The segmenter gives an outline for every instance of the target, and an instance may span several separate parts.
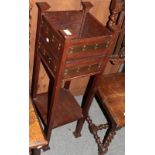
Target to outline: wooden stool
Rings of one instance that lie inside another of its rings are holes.
[[[125,77],[124,73],[115,73],[113,74],[101,76],[99,77],[99,81],[96,93],[96,98],[100,105],[102,109],[103,107],[104,113],[108,121],[108,123],[97,126],[94,124],[88,114],[87,115],[86,119],[89,125],[90,132],[93,134],[96,141],[98,145],[99,153],[99,155],[103,155],[107,152],[109,144],[114,136],[116,131],[121,128],[124,127],[125,123],[125,118],[124,114],[125,110],[125,92],[124,87],[125,81]],[[100,130],[105,129],[108,128],[107,132],[102,142],[101,142],[100,138],[97,133]],[[81,119],[81,122],[79,121],[75,132],[78,138],[79,135],[80,137],[80,134],[82,127],[80,126],[82,121]],[[90,97],[89,94],[87,97],[91,98]]]
[[[90,80],[89,85],[94,85],[94,79],[95,75],[101,74],[104,67],[108,59],[109,54],[111,54],[111,45],[113,38],[114,32],[110,29],[110,25],[115,25],[115,20],[110,19],[109,23],[109,28],[105,26],[98,22],[96,18],[89,13],[89,9],[93,6],[90,2],[82,2],[83,10],[75,11],[46,11],[49,9],[49,5],[46,3],[37,3],[39,11],[38,18],[37,34],[36,38],[35,55],[32,83],[32,97],[38,113],[40,117],[43,122],[45,129],[44,129],[46,136],[49,142],[52,129],[83,118],[83,113],[82,109],[72,95],[68,89],[70,84],[70,80],[76,78],[87,76],[91,76]],[[37,89],[40,66],[40,63],[42,63],[50,79],[48,93],[37,94]],[[64,88],[62,88],[62,84],[65,82]],[[117,15],[116,11],[114,15]]]
[[[92,121],[88,115],[87,120],[91,132],[94,136],[98,145],[99,151],[99,155],[104,155],[106,151],[107,153],[108,147],[117,130],[125,126],[125,118],[124,114],[125,110],[125,87],[124,89],[125,81],[125,77],[124,73],[115,73],[113,74],[104,76],[100,78],[100,82],[96,95],[97,100],[101,103],[100,104],[104,110],[104,113],[108,121],[108,123],[97,126],[96,125],[92,123]],[[98,138],[97,131],[100,130],[105,129],[108,128],[106,135],[104,137],[103,141],[101,142],[99,136]]]

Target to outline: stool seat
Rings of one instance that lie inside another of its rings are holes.
[[[105,75],[100,77],[100,82],[97,93],[98,97],[103,101],[101,102],[103,106],[106,110],[111,119],[112,119],[113,123],[115,123],[116,127],[119,128],[123,127],[125,124],[125,118],[124,114],[125,110],[125,74],[123,73],[113,73],[115,74]]]

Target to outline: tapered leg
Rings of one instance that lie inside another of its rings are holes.
[[[64,85],[64,87],[65,89],[69,89],[71,82],[72,81],[66,81]]]

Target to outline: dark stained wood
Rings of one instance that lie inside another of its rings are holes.
[[[87,14],[89,11],[93,6],[90,2],[80,2],[82,3],[83,11],[83,15],[82,19],[79,33],[79,34],[80,39],[83,32],[84,28],[85,21],[86,23],[86,18]]]
[[[56,106],[55,110],[57,111],[54,111],[55,115],[53,127],[54,128],[61,126],[79,119],[83,117],[81,108],[80,107],[77,102],[68,90],[62,88],[59,95],[60,95],[59,98],[58,103],[56,103]],[[35,97],[34,102],[38,111],[42,117],[42,119],[45,125],[47,125],[47,120],[48,102],[48,94],[46,93],[42,93],[44,94],[38,94],[36,98]]]
[[[77,138],[80,134],[81,136],[81,132],[84,122],[85,122],[85,118],[87,117],[89,109],[93,99],[93,96],[95,96],[95,93],[97,89],[97,85],[99,82],[99,78],[97,78],[101,76],[99,73],[95,78],[93,82],[92,81],[92,85],[89,89],[88,87],[86,93],[85,97],[86,95],[86,100],[83,100],[84,105],[83,108],[84,119],[79,120],[77,124],[77,127],[75,133],[75,134]],[[110,29],[110,30],[114,32],[117,31],[118,31],[118,29],[116,25],[117,20],[115,20],[117,19],[112,17],[117,17],[121,10],[120,7],[118,10],[117,7],[118,5],[119,7],[121,6],[116,3],[113,3],[111,9],[112,7],[111,12],[111,14],[109,18],[108,24],[107,25]],[[108,61],[109,61],[109,57],[106,57],[103,61],[102,67],[100,68],[102,68],[101,72],[103,72],[105,68]],[[108,51],[107,49],[107,54],[112,54],[112,47],[114,39],[115,38],[113,38],[110,45],[109,46]],[[115,32],[113,35],[114,36]],[[121,3],[122,5],[122,2]]]
[[[117,20],[117,27],[118,27],[115,32],[115,36],[112,47],[113,51],[113,53],[112,57],[115,62],[114,58],[115,59],[118,60],[118,57],[123,57],[125,54],[125,9],[124,6],[122,10],[116,18]],[[113,65],[112,61],[109,61],[105,70],[103,74],[108,74],[115,73],[119,71],[120,71],[120,67],[122,67],[122,64],[120,63],[116,63],[118,64]],[[112,5],[115,5],[113,4],[117,2],[116,1],[112,1]],[[112,9],[112,6],[111,7]]]
[[[97,99],[100,103],[100,106],[103,108],[105,116],[107,117],[108,123],[99,125],[97,126],[93,123],[92,119],[88,116],[86,118],[87,121],[89,126],[90,131],[93,135],[98,146],[99,155],[104,155],[108,150],[108,146],[110,145],[111,141],[116,133],[117,130],[125,126],[125,78],[125,74],[123,73],[114,73],[114,74],[98,76],[98,85],[96,82],[97,88],[96,95]],[[102,141],[98,134],[98,131],[107,128],[107,131]],[[77,137],[81,136],[80,131],[78,134],[77,130],[81,130],[82,120],[81,122],[79,121],[76,129],[77,131],[74,132],[75,136]],[[92,96],[93,95],[89,93],[87,97],[88,99],[89,97],[89,101]]]
[[[30,87],[31,85],[32,71],[33,67],[34,55],[34,44],[36,35],[36,31],[37,15],[37,8],[35,4],[37,2],[42,0],[33,0],[33,5],[31,13],[31,26],[30,30],[31,34],[30,41],[30,72],[29,76],[31,77],[29,79],[30,83]],[[91,0],[91,1],[94,6],[90,11],[98,20],[105,24],[107,22],[109,14],[109,5],[111,0]],[[80,2],[81,0],[59,0],[44,0],[44,2],[49,2],[47,3],[51,6],[51,10],[53,11],[71,10],[79,10],[81,7]],[[38,93],[45,92],[48,90],[48,82],[49,80],[45,73],[44,69],[43,68],[41,64],[40,70],[38,88]],[[75,79],[72,83],[71,81],[71,90],[73,93],[78,95],[83,94],[85,87],[81,88],[83,87],[76,85],[76,83],[79,83],[79,79],[77,79],[75,83]],[[85,86],[88,81],[87,82],[86,78],[83,78],[82,81],[81,85]]]
[[[99,148],[99,153],[100,155],[104,155],[108,150],[108,146],[109,146],[111,141],[116,133],[117,130],[125,126],[125,74],[123,73],[113,73],[115,74],[106,75],[102,76],[99,78],[100,82],[98,86],[96,96],[101,104],[102,108],[103,108],[107,118],[109,126],[107,131],[101,144],[101,140],[98,141],[96,140],[97,143]],[[92,131],[93,130],[94,131],[91,124],[93,124],[91,119],[89,117],[88,120],[87,120]],[[96,138],[95,134],[97,134],[97,132],[92,132]]]
[[[71,82],[72,81],[64,81],[65,83],[64,82],[64,87],[65,89],[69,89]]]
[[[78,78],[74,79],[73,78],[70,84],[69,89],[74,96],[79,96],[79,94],[84,94],[85,90],[89,80],[89,77],[85,76],[87,77]]]
[[[38,27],[36,43],[36,51],[33,76],[32,91],[32,96],[37,110],[44,123],[45,130],[44,131],[47,139],[49,142],[51,135],[52,129],[71,122],[85,118],[86,115],[89,108],[92,97],[88,99],[89,103],[84,105],[87,109],[85,111],[79,106],[73,96],[69,91],[68,87],[71,79],[87,76],[91,76],[89,84],[90,88],[94,88],[97,81],[95,75],[101,74],[104,68],[107,61],[108,61],[108,57],[111,52],[111,46],[113,38],[114,33],[110,31],[107,27],[98,22],[90,13],[86,13],[84,18],[83,15],[84,10],[76,11],[45,11],[44,9],[48,8],[48,4],[42,3],[38,3],[37,5],[40,11],[38,22]],[[37,90],[39,70],[40,63],[42,63],[44,68],[48,75],[50,80],[49,85],[48,92],[43,94],[36,94]],[[70,52],[72,51],[78,53],[77,57],[69,57],[74,53]],[[65,83],[65,88],[61,88],[64,80],[69,82]],[[95,93],[95,89],[91,89],[87,92]],[[91,6],[87,5],[83,7],[87,10],[87,6],[89,7]],[[84,25],[83,30],[80,28],[82,24]],[[78,34],[81,30],[81,35]],[[91,55],[92,52],[96,53]],[[94,31],[91,29],[94,28]]]
[[[40,58],[38,53],[39,41],[39,32],[41,27],[40,26],[41,18],[43,17],[41,17],[45,10],[47,10],[49,7],[50,6],[46,3],[37,3],[38,9],[38,18],[37,31],[36,35],[35,50],[34,62],[33,69],[32,84],[32,90],[31,88],[32,92],[31,90],[32,97],[35,97],[37,93],[37,87],[38,87],[37,85],[39,78],[40,62]]]
[[[116,133],[116,129],[117,130],[125,126],[125,115],[124,117],[125,109],[125,101],[124,96],[125,98],[125,82],[125,77],[124,73],[114,73],[116,74],[106,75],[98,74],[93,76],[90,80],[86,92],[84,96],[82,105],[84,117],[82,119],[78,120],[75,132],[74,133],[75,137],[77,137],[81,136],[81,130],[86,119],[88,123],[90,131],[93,134],[97,144],[98,144],[98,149],[99,155],[104,155],[108,150],[108,145],[109,147],[111,141]],[[91,119],[88,114],[92,103],[92,101],[96,94],[98,98],[99,99],[97,100],[101,102],[101,106],[103,109],[108,121],[108,123],[97,126],[95,125]],[[116,18],[119,14],[123,7],[124,2],[120,0],[116,1],[117,0],[114,0],[111,6],[111,12],[110,19],[107,25],[111,30],[112,31],[118,31],[119,29],[116,24],[117,21]],[[109,61],[114,65],[118,63],[124,63],[124,61],[122,56],[123,55],[119,53],[114,59],[109,57],[107,62]],[[102,129],[106,129],[104,128],[108,128],[103,140],[102,142],[97,132]],[[105,67],[106,66],[102,67],[102,71],[104,71]],[[112,43],[110,49],[112,50]],[[120,51],[121,53],[124,49]]]
[[[107,75],[100,77],[100,85],[98,86],[98,90],[97,94],[100,98],[104,107],[108,112],[110,116],[113,120],[116,125],[117,128],[120,128],[124,126],[125,124],[125,115],[124,117],[125,109],[125,77],[124,73],[115,73],[113,74]]]

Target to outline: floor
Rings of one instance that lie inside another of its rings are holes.
[[[90,133],[88,129],[88,125],[87,122],[86,122],[82,131],[82,136],[79,138],[74,138],[73,134],[72,134],[75,128],[76,124],[76,122],[74,122],[58,128],[52,131],[52,136],[50,142],[50,147],[51,149],[45,152],[42,152],[42,155],[98,155],[98,151],[97,146],[93,137]],[[110,146],[108,151],[106,155],[125,155],[125,130],[123,127],[122,129],[118,131]],[[93,120],[96,124],[100,124],[106,122],[106,121],[102,113],[97,104],[96,100],[94,98],[93,103],[93,104],[90,110],[90,115]],[[75,99],[79,102],[77,103],[81,103],[82,96],[79,96]],[[105,132],[103,129],[99,134],[102,138]]]

